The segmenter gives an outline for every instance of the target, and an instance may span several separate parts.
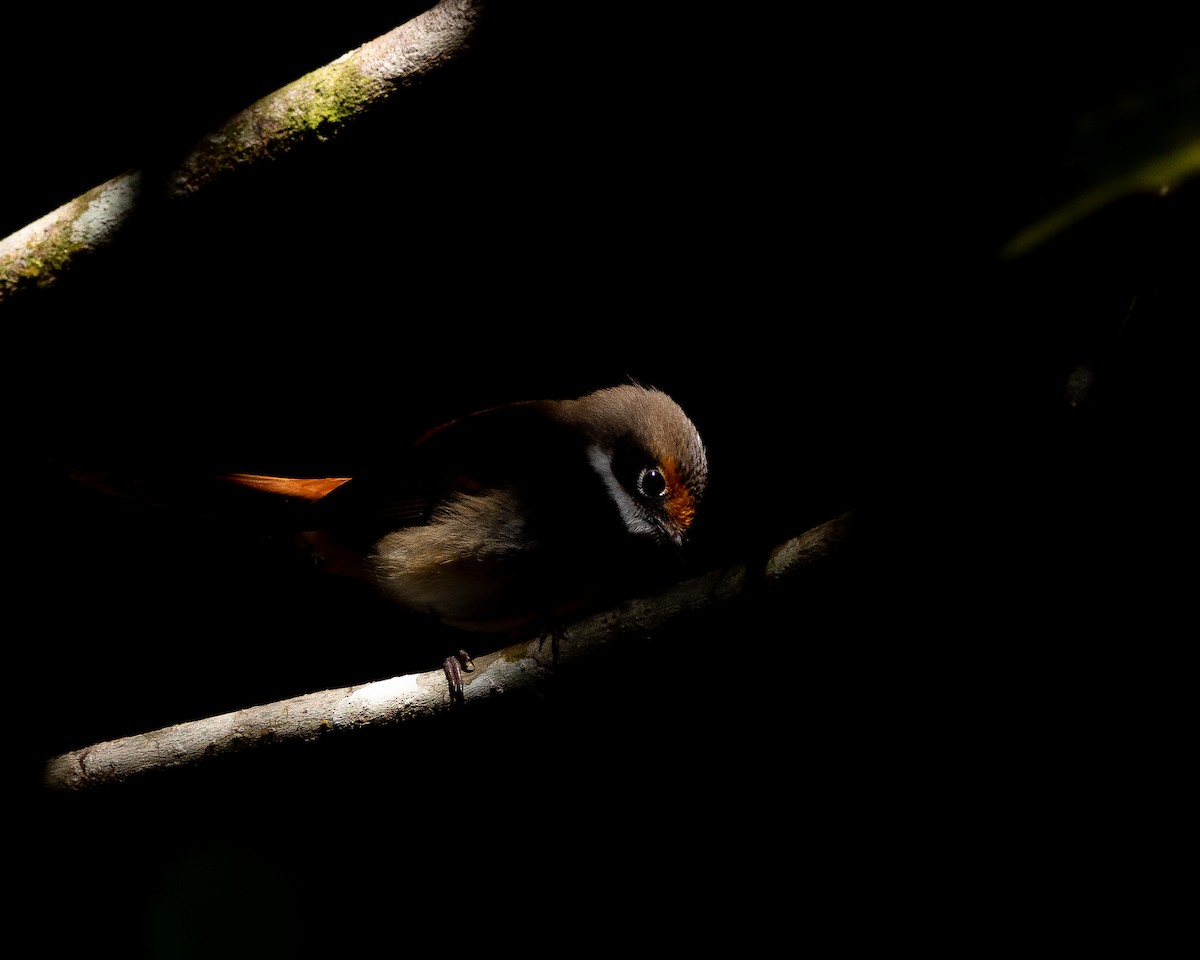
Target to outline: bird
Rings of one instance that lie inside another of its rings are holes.
[[[373,467],[348,477],[291,477],[249,473],[223,473],[217,482],[293,506],[294,536],[320,570],[365,581],[382,597],[466,638],[558,638],[564,623],[603,598],[629,571],[669,567],[692,531],[708,482],[708,455],[698,429],[675,400],[657,388],[624,382],[573,398],[512,401],[458,417],[385,454]],[[460,648],[442,664],[452,700],[463,702],[463,671],[473,670],[472,656]]]

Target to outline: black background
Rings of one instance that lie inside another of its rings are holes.
[[[1123,199],[1022,260],[1002,261],[998,249],[1108,162],[1153,141],[1152,123],[1195,121],[1196,59],[1181,57],[1168,29],[1005,21],[795,19],[770,12],[524,5],[482,26],[473,55],[339,134],[204,196],[200,203],[72,272],[58,286],[1,308],[7,316],[13,445],[23,524],[12,681],[23,691],[20,724],[35,837],[28,892],[53,915],[98,918],[127,953],[175,939],[224,956],[338,943],[346,932],[541,937],[543,912],[579,921],[567,936],[765,936],[764,915],[821,936],[833,929],[925,936],[950,914],[971,927],[990,925],[998,902],[1019,921],[1062,875],[1112,891],[1123,842],[1096,836],[1134,821],[1133,799],[1157,798],[1176,644],[1181,472],[1195,429],[1185,429],[1197,189]],[[54,461],[113,467],[347,474],[427,427],[474,408],[534,396],[575,395],[632,377],[670,392],[706,439],[713,483],[698,526],[689,569],[739,560],[853,507],[861,523],[850,555],[796,596],[750,605],[659,641],[642,661],[599,664],[534,702],[430,731],[383,734],[346,750],[232,764],[203,782],[141,785],[115,797],[41,798],[36,777],[45,754],[239,706],[428,667],[422,653],[393,648],[388,616],[371,597],[317,584],[271,551],[224,536],[225,530],[111,501],[69,482]],[[1,235],[127,168],[168,169],[206,130],[241,107],[394,24],[351,11],[318,24],[216,5],[135,25],[105,11],[4,31],[7,94]],[[1086,403],[1068,404],[1066,380],[1080,363],[1094,372]],[[1085,924],[1098,900],[1074,894],[1065,911]],[[1027,910],[975,885],[1022,889]]]

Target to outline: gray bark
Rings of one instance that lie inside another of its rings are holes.
[[[162,183],[150,183],[143,171],[131,170],[93,188],[0,241],[0,303],[27,291],[52,284],[79,258],[111,244],[118,238],[150,190],[170,201],[193,195],[238,169],[259,165],[308,142],[324,140],[362,114],[460,55],[467,47],[484,5],[483,0],[444,0],[417,17],[257,101],[203,138]]]
[[[347,735],[367,727],[406,723],[456,709],[441,670],[323,691],[98,744],[56,756],[45,766],[44,783],[49,791],[80,791],[117,784],[156,770],[198,766],[222,755]],[[643,651],[648,640],[680,617],[715,610],[736,600],[749,589],[791,587],[807,572],[835,553],[850,527],[854,514],[846,513],[778,546],[762,564],[738,564],[719,568],[648,597],[633,600],[570,625],[557,641],[533,639],[475,659],[475,670],[465,675],[463,710],[487,698],[534,692],[553,680],[554,666],[583,660],[610,645],[628,643],[631,651]]]

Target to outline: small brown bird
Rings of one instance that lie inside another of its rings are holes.
[[[630,569],[683,545],[708,481],[706,453],[698,431],[679,406],[663,391],[622,384],[575,399],[518,402],[477,412],[436,428],[378,470],[349,478],[296,478],[238,474],[224,475],[222,481],[301,505],[300,535],[324,570],[363,578],[385,597],[454,629],[514,638],[550,633]],[[469,657],[462,652],[444,663],[453,698],[462,699],[462,668],[471,669]]]

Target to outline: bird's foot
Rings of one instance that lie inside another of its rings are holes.
[[[566,638],[567,632],[565,628],[558,626],[544,630],[539,636],[539,651],[548,639],[551,644],[552,664],[557,667],[559,661],[560,641]]]
[[[462,673],[474,671],[474,661],[466,651],[460,649],[456,654],[445,659],[443,667],[448,683],[452,702],[464,703],[464,694]]]

